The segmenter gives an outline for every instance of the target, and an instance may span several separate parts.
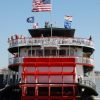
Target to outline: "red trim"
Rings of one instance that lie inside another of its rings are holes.
[[[31,62],[27,63],[29,62],[25,63],[22,63],[21,66],[26,67],[51,67],[49,66],[57,67],[61,67],[61,66],[65,67],[69,66],[67,67],[71,66],[69,67],[75,67],[76,64],[72,62],[70,63],[65,62],[67,63],[63,62],[65,63],[62,62],[37,62],[29,63]]]
[[[75,58],[24,58],[23,60],[25,61],[21,64],[23,72],[22,75],[22,82],[26,82],[25,81],[27,77],[28,76],[32,75],[35,76],[35,81],[38,80],[39,76],[41,76],[45,75],[49,77],[49,76],[53,75],[55,76],[60,75],[62,76],[62,80],[63,80],[63,76],[67,75],[69,76],[73,76],[73,83],[75,82],[75,66],[76,66],[75,62]],[[73,89],[72,94],[71,96],[64,96],[64,91],[62,90],[62,96],[50,96],[50,91],[50,87],[52,87],[50,84],[49,80],[48,79],[49,84],[48,82],[48,86],[45,84],[43,84],[43,86],[45,86],[49,88],[49,93],[48,93],[49,95],[47,96],[39,96],[38,93],[38,87],[41,87],[42,85],[42,83],[40,86],[36,81],[36,84],[32,86],[31,84],[23,84],[21,85],[22,91],[22,96],[21,100],[32,100],[30,99],[45,100],[43,99],[50,100],[55,99],[60,100],[67,99],[65,100],[69,99],[67,100],[73,99],[71,100],[76,100],[75,97],[76,99],[75,95],[75,91],[76,85],[74,84],[69,84],[71,85],[67,84],[69,85],[66,84],[66,86],[63,85],[65,84],[60,85],[58,82],[58,85],[54,84],[56,85],[52,85],[55,87],[55,86],[59,86],[62,87],[63,90],[64,87],[70,87]],[[48,69],[51,67],[61,67],[62,69],[62,71],[63,71],[63,67],[73,67],[73,68],[72,72],[56,72],[52,71],[52,72],[48,70],[48,71],[41,72],[37,70],[37,67],[48,67]],[[28,87],[34,87],[35,89],[35,96],[26,96],[26,90],[24,90]],[[35,71],[31,72],[33,71],[29,72],[24,69],[27,67],[35,67]]]
[[[21,100],[35,100],[33,99],[42,100],[76,100],[74,96],[23,96],[22,95]]]
[[[23,62],[75,62],[75,58],[23,58]]]
[[[40,72],[36,71],[38,72],[34,71],[36,72],[23,72],[22,75],[75,75],[75,73],[73,72]]]
[[[94,65],[90,64],[86,64],[80,63],[76,63],[76,65],[83,65],[89,67],[94,67]]]

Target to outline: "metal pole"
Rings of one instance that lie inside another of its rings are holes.
[[[51,38],[52,36],[52,23],[51,25]]]
[[[69,46],[69,57],[70,55],[70,44]]]
[[[51,9],[50,15],[50,19],[51,25],[50,24],[51,32],[51,38],[52,36],[52,11]],[[51,1],[51,6],[52,4],[52,0]]]
[[[32,37],[31,39],[31,58],[32,56]]]

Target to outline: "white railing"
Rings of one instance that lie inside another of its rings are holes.
[[[94,59],[85,57],[76,57],[76,63],[81,63],[86,64],[90,64],[94,65]]]
[[[75,61],[76,63],[89,64],[94,65],[94,60],[90,58],[80,57],[75,57]],[[9,58],[9,65],[21,63],[23,62],[23,57],[12,57],[14,58]],[[71,56],[67,56],[69,57],[60,57],[62,58],[72,58],[70,57],[74,58]],[[60,58],[59,56],[55,56],[55,58]],[[33,56],[32,58],[34,58]],[[51,57],[52,59],[52,56]],[[29,58],[30,58],[30,57],[29,56]],[[35,58],[36,58],[36,57],[35,56]],[[49,56],[49,58],[50,58],[50,57]]]
[[[93,49],[93,42],[88,39],[78,38],[70,38],[56,37],[51,37],[53,38],[49,37],[43,37],[45,38],[40,37],[42,38],[28,38],[18,39],[14,39],[9,41],[9,48],[14,47],[20,46],[31,45],[38,45],[43,47],[47,47],[51,46],[58,47],[61,45],[67,45],[65,46],[69,45],[84,46],[88,47],[92,47]]]
[[[22,63],[23,62],[23,58],[21,57],[11,57],[13,58],[9,58],[9,65]]]
[[[85,85],[94,89],[95,90],[96,90],[96,86],[92,81],[88,80],[82,80],[82,83],[79,83]]]

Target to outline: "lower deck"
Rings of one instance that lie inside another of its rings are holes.
[[[22,83],[19,85],[14,85],[8,86],[1,90],[0,93],[0,100],[96,100],[92,98],[92,96],[96,96],[97,94],[95,93],[97,93],[93,88],[85,86],[78,84],[70,84],[72,83],[68,84],[25,84],[27,83],[23,84]]]
[[[66,100],[64,99],[71,100],[75,100],[76,90],[75,91],[76,85],[70,84],[48,84],[50,85],[44,84],[40,84],[36,85],[30,84],[24,84],[21,86],[22,90],[22,100],[32,100],[32,98],[40,100]]]

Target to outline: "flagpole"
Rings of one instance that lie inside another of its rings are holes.
[[[51,38],[52,36],[52,13],[50,11],[50,20],[51,24],[50,22],[51,34]]]
[[[32,10],[33,13],[34,11],[34,22],[32,26],[33,29],[36,27],[35,24],[38,23],[39,18],[38,15],[39,17],[38,12]],[[33,5],[32,6],[34,9]],[[36,0],[32,0],[34,1]],[[32,1],[32,3],[33,3],[33,2]]]
[[[51,1],[51,6],[50,17],[50,21],[51,23],[50,22],[51,34],[51,38],[52,36],[52,0]]]

